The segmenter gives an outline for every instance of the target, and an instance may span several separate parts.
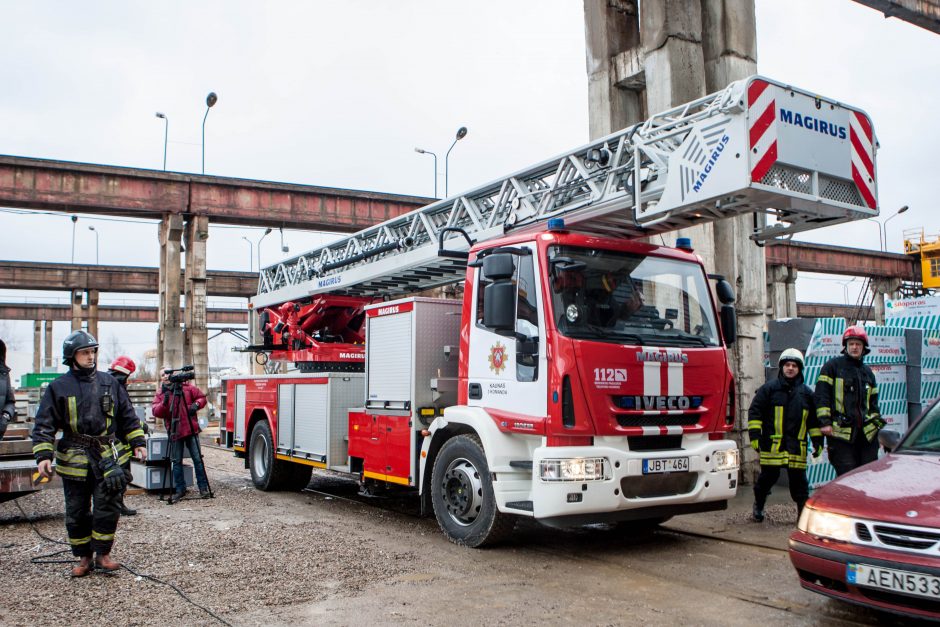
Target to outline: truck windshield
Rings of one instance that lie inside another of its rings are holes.
[[[553,246],[548,251],[552,299],[552,314],[558,330],[567,337],[615,343],[660,346],[718,346],[720,342],[705,277],[700,265],[652,256],[566,246]]]

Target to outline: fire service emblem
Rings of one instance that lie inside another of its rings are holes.
[[[499,375],[506,366],[506,361],[507,355],[505,346],[498,342],[493,346],[491,347],[489,356],[488,358],[490,370],[496,374]]]

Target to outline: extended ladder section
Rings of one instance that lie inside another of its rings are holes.
[[[724,90],[654,116],[647,121],[458,196],[448,198],[262,270],[253,304],[256,309],[325,292],[361,296],[400,296],[459,281],[465,273],[465,260],[445,252],[465,252],[474,243],[519,230],[539,228],[549,218],[560,217],[575,230],[611,237],[633,238],[647,236],[747,213],[765,214],[768,219],[755,219],[752,239],[768,242],[798,232],[878,215],[875,167],[876,142],[870,120],[860,110],[757,76],[733,83]]]

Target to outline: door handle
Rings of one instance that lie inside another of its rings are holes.
[[[482,385],[479,383],[469,383],[468,395],[469,399],[478,400],[482,399]]]

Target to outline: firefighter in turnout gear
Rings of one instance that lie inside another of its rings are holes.
[[[815,401],[822,432],[827,438],[830,462],[838,475],[842,475],[862,465],[876,460],[879,446],[877,438],[879,430],[886,424],[880,413],[878,402],[878,390],[874,373],[863,362],[864,356],[870,352],[867,334],[862,326],[850,326],[842,336],[843,355],[830,359],[823,367],[815,386]]]
[[[72,576],[79,577],[90,574],[93,554],[96,568],[113,572],[121,567],[110,555],[119,516],[118,501],[128,479],[120,465],[129,460],[131,453],[124,442],[130,443],[138,460],[146,459],[144,434],[124,388],[110,375],[96,370],[97,340],[85,331],[74,331],[63,342],[63,357],[70,370],[49,384],[38,409],[32,436],[34,453],[40,475],[51,478],[53,457],[62,480],[65,499],[66,528],[72,553],[81,560],[71,571]],[[64,434],[56,445],[55,436],[60,429]]]
[[[748,412],[748,427],[752,448],[760,454],[760,474],[754,487],[755,501],[753,507],[753,519],[758,522],[763,522],[766,498],[779,478],[781,469],[787,468],[790,495],[796,504],[799,516],[809,495],[808,481],[806,476],[807,458],[807,435],[812,439],[814,458],[822,453],[823,439],[816,415],[812,390],[804,384],[803,373],[804,361],[802,353],[798,349],[791,348],[780,353],[778,378],[766,383],[757,390]]]
[[[127,356],[121,355],[114,359],[109,367],[108,372],[126,391],[128,378],[136,371],[136,365],[134,361]],[[124,501],[126,490],[125,486],[125,490],[121,493],[118,505],[121,516],[132,516],[137,514],[136,510],[127,507]],[[130,459],[121,465],[126,471],[130,471]],[[146,427],[142,422],[142,426],[146,435]]]

